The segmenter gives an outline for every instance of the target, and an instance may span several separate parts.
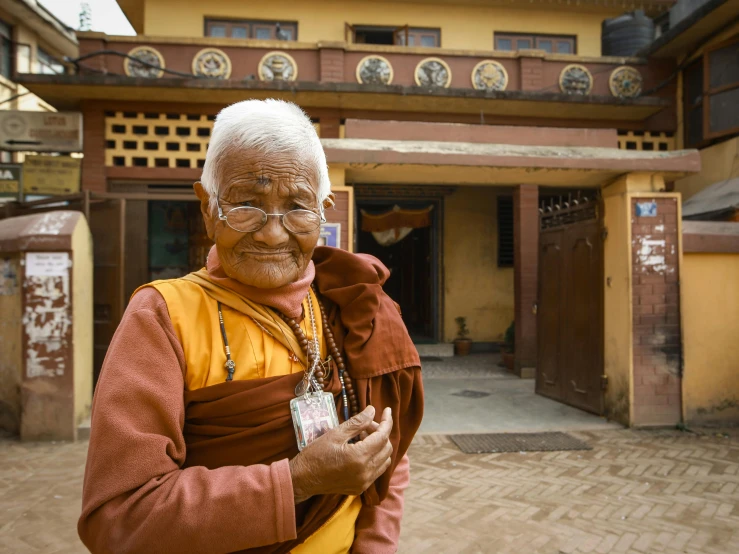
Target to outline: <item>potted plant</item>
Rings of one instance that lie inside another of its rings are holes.
[[[515,333],[515,322],[512,322],[505,332],[504,338],[504,342],[501,349],[503,365],[510,371],[514,371]]]
[[[469,354],[472,346],[472,340],[468,338],[469,332],[466,323],[466,318],[461,316],[454,319],[458,328],[457,336],[454,341],[454,352],[455,356],[464,356]]]

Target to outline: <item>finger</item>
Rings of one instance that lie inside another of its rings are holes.
[[[358,435],[363,431],[368,430],[374,421],[375,410],[373,406],[370,405],[364,410],[339,426],[336,434],[341,440],[346,441]]]
[[[392,429],[392,418],[387,410],[383,415],[383,419],[379,425],[377,430],[371,434],[364,440],[354,445],[366,456],[372,457],[382,450],[385,445],[389,442],[389,436]]]

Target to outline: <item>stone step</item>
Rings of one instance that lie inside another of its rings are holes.
[[[454,347],[452,343],[439,343],[435,344],[416,344],[416,347],[420,356],[425,356],[440,357],[444,358],[449,357],[453,357],[454,353]]]
[[[77,428],[77,440],[89,440],[90,436],[91,417],[89,416],[79,424]]]

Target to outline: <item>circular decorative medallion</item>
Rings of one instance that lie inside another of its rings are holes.
[[[568,94],[582,95],[586,95],[591,92],[593,84],[593,79],[588,69],[581,65],[573,64],[565,67],[560,74],[559,83],[561,91]]]
[[[609,84],[610,90],[613,96],[624,98],[633,98],[637,97],[641,94],[642,86],[642,77],[639,71],[632,67],[626,66],[622,66],[615,69],[610,75]]]
[[[473,87],[478,90],[495,91],[501,91],[506,89],[508,82],[508,76],[506,70],[499,62],[492,60],[483,60],[473,68],[471,76]]]
[[[275,51],[265,54],[259,63],[258,68],[258,75],[260,80],[265,81],[295,81],[298,74],[298,67],[296,62],[289,54],[279,51]]]
[[[148,46],[140,46],[128,51],[129,58],[126,58],[124,62],[124,70],[126,75],[134,77],[155,78],[159,78],[164,74],[163,69],[165,66],[164,59],[160,52],[153,48]],[[145,63],[138,63],[137,59]]]
[[[432,86],[446,88],[450,86],[452,79],[452,73],[448,64],[439,58],[432,57],[425,59],[418,63],[415,69],[414,76],[416,84],[420,86]]]
[[[192,66],[192,70],[195,75],[209,78],[220,79],[227,79],[231,76],[232,66],[229,57],[221,50],[214,48],[207,48],[198,52],[193,59]]]
[[[392,66],[386,58],[376,55],[370,55],[363,58],[358,64],[356,70],[356,77],[358,82],[362,84],[374,84],[387,85],[392,82],[394,74]]]

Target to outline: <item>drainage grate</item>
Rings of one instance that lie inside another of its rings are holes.
[[[452,395],[467,398],[480,398],[490,396],[491,393],[484,392],[475,390],[462,390],[462,391],[451,393]]]
[[[462,452],[467,453],[528,452],[545,451],[592,450],[591,446],[586,443],[567,434],[559,432],[543,432],[541,433],[511,433],[451,435],[450,438]]]
[[[443,358],[436,356],[425,355],[421,355],[420,357],[420,361],[423,362],[440,362],[444,361]]]

